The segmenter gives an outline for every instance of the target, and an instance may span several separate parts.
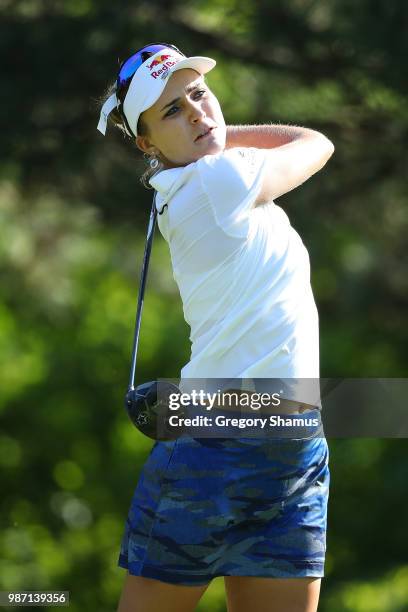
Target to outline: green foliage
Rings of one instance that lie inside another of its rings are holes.
[[[0,263],[2,294],[0,309],[0,460],[1,478],[0,589],[70,589],[72,611],[114,609],[125,573],[115,565],[130,497],[152,443],[131,427],[122,405],[127,380],[140,269],[151,196],[137,181],[143,165],[134,147],[111,129],[105,140],[96,131],[98,99],[115,76],[117,61],[150,40],[171,40],[188,53],[214,56],[219,65],[207,76],[229,123],[277,122],[303,124],[327,133],[337,148],[325,171],[279,201],[304,239],[311,256],[312,282],[320,314],[322,376],[405,377],[406,369],[407,248],[406,139],[408,128],[407,91],[404,83],[408,5],[401,1],[306,0],[241,2],[235,0],[122,2],[79,0],[7,0],[2,2],[2,56],[8,59],[2,105],[3,115],[0,149]],[[327,565],[320,606],[322,612],[403,612],[407,610],[407,532],[402,514],[406,503],[406,440],[330,440],[331,472]],[[139,380],[176,376],[189,357],[188,335],[165,241],[155,238],[141,334]],[[223,581],[220,577],[212,582],[197,609],[225,611]]]
[[[337,592],[326,599],[328,609],[334,612],[381,612],[406,612],[408,609],[408,566],[402,566],[396,570],[389,573],[382,578],[374,582],[370,581],[357,581],[353,580],[339,588]]]

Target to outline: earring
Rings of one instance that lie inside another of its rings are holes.
[[[159,160],[155,157],[157,153],[153,151],[151,154],[144,154],[144,155],[148,161],[149,164],[151,169],[153,169],[153,170],[157,168],[159,164]]]

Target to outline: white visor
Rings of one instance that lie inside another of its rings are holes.
[[[164,48],[144,62],[136,71],[132,79],[123,104],[123,111],[133,134],[125,127],[127,134],[132,137],[137,136],[137,125],[140,114],[149,108],[158,100],[165,88],[169,76],[175,71],[186,68],[194,69],[200,74],[205,74],[215,67],[216,61],[210,58],[198,56],[188,58],[169,48]],[[105,136],[108,116],[112,110],[118,106],[118,101],[114,92],[106,101],[101,110],[100,117],[97,129]]]

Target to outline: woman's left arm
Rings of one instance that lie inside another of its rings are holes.
[[[226,149],[240,147],[251,147],[269,149],[278,147],[292,142],[306,135],[315,132],[311,129],[295,126],[272,124],[268,125],[245,125],[227,126]]]
[[[253,147],[266,150],[265,158],[266,170],[263,175],[262,184],[255,202],[255,206],[266,203],[290,191],[303,183],[324,166],[334,151],[334,145],[326,136],[314,130],[299,127],[267,125],[263,126],[232,126],[227,129],[227,147]]]

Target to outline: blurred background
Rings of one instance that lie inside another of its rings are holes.
[[[312,283],[320,315],[322,377],[405,377],[407,372],[408,234],[407,177],[408,97],[406,76],[408,5],[404,0],[193,0],[189,1],[1,0],[1,47],[3,62],[0,155],[0,262],[2,298],[0,304],[0,467],[1,479],[0,590],[71,590],[71,612],[115,610],[125,572],[116,565],[126,515],[140,471],[153,442],[135,431],[122,408],[127,383],[138,285],[151,196],[138,182],[144,166],[136,148],[112,127],[104,139],[96,129],[99,114],[97,101],[115,77],[119,62],[148,42],[173,42],[186,53],[213,56],[219,63],[206,79],[220,100],[228,123],[288,122],[320,130],[334,142],[337,151],[323,171],[279,200],[310,251]],[[327,562],[320,612],[402,612],[408,610],[407,443],[405,439],[330,439],[331,473]],[[189,337],[164,240],[156,233],[142,327],[139,380],[177,376],[189,357]],[[199,605],[200,611],[225,611],[223,580],[215,579]]]

